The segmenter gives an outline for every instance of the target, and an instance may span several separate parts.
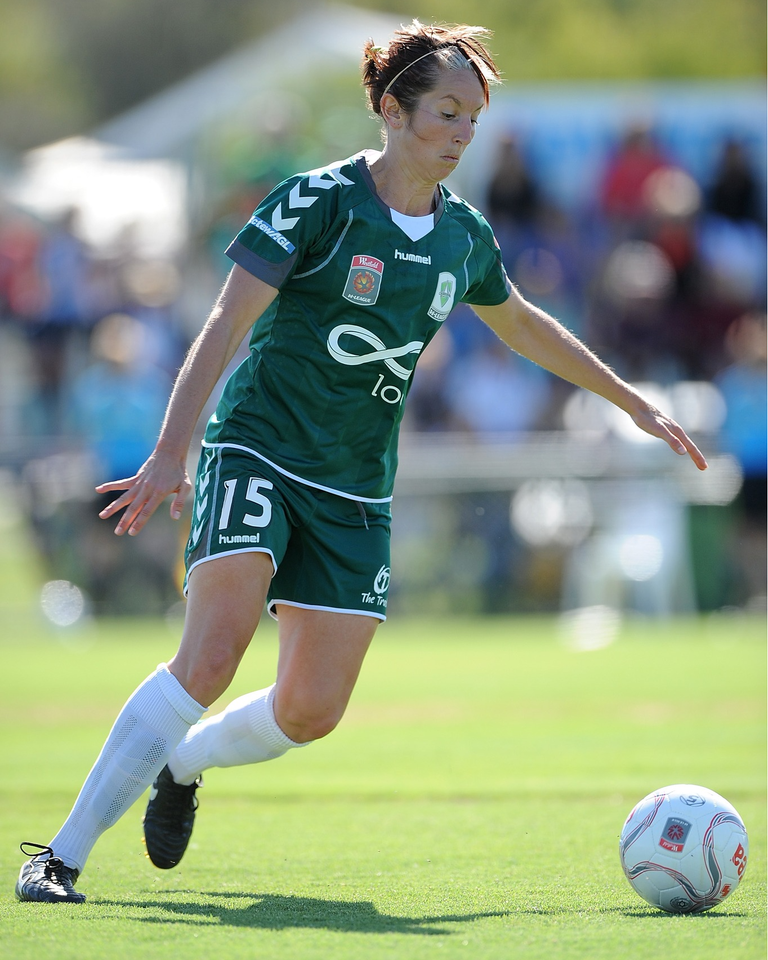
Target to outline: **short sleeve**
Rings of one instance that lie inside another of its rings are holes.
[[[497,305],[506,301],[513,289],[505,269],[500,250],[489,227],[488,229],[490,244],[485,237],[473,236],[473,250],[470,260],[472,268],[470,275],[470,283],[462,300],[467,303],[481,305]]]
[[[226,250],[226,255],[248,272],[278,289],[294,274],[305,252],[327,224],[330,215],[327,207],[333,202],[333,190],[312,188],[318,179],[303,175],[288,179],[273,189],[257,208],[248,222],[241,230]]]

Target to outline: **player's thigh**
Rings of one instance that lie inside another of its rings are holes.
[[[363,662],[380,620],[372,616],[307,609],[281,604],[276,607],[279,628],[279,652],[275,709],[278,722],[287,734],[295,739],[315,739],[331,731],[343,716],[361,669]]]
[[[271,555],[258,552],[245,552],[217,557],[195,567],[189,578],[187,607],[182,637],[178,652],[168,666],[190,695],[207,707],[221,695],[229,684],[260,620],[273,572]]]

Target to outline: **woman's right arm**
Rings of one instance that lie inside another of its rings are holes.
[[[126,508],[115,529],[117,535],[138,533],[163,500],[171,494],[176,494],[171,505],[171,515],[175,520],[181,516],[184,502],[191,488],[186,466],[188,451],[196,424],[212,391],[253,323],[262,315],[278,293],[276,289],[234,265],[203,329],[190,348],[175,383],[154,451],[135,476],[101,484],[96,489],[98,493],[125,491],[102,511],[99,517],[106,519]]]

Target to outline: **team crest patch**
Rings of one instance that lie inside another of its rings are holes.
[[[352,257],[351,265],[343,295],[347,299],[354,303],[362,305],[371,305],[376,303],[381,286],[384,263],[373,257],[362,255]]]
[[[431,318],[441,322],[445,320],[453,307],[456,291],[456,279],[451,273],[445,272],[440,272],[435,292],[428,314]]]
[[[663,830],[658,844],[663,848],[669,851],[678,853],[682,851],[689,832],[691,828],[691,824],[683,819],[675,817],[669,817]]]

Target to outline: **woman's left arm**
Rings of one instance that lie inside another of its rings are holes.
[[[527,301],[514,289],[505,303],[495,306],[472,305],[475,312],[511,349],[571,383],[602,396],[626,412],[642,430],[665,441],[676,453],[689,456],[700,470],[707,469],[707,462],[697,447],[678,424],[647,401],[630,385],[620,378],[590,350],[556,320]]]

